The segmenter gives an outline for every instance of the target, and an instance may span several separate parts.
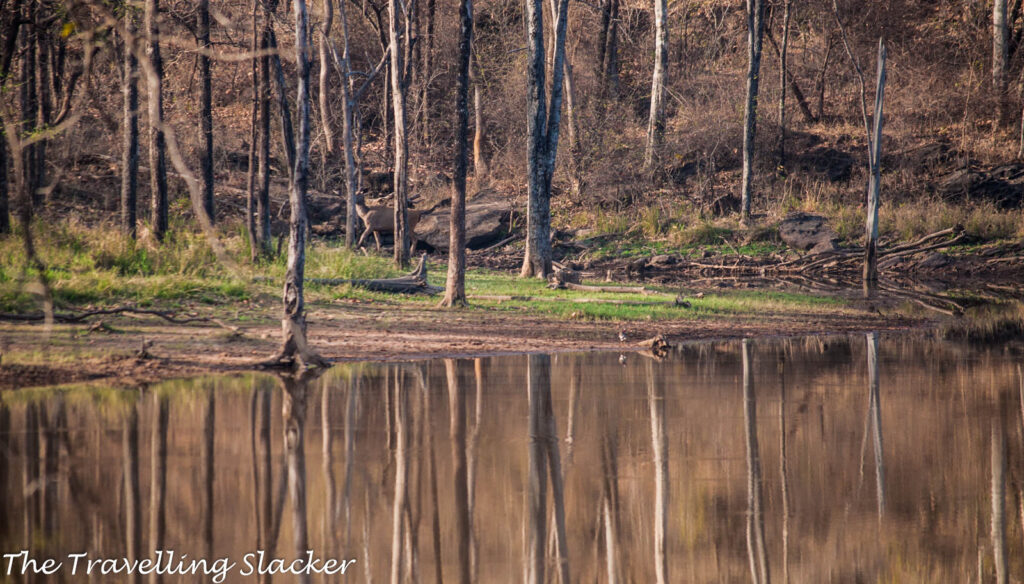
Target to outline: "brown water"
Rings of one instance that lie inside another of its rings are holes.
[[[572,582],[781,582],[968,582],[993,580],[1004,570],[1017,582],[1024,577],[1021,489],[1024,485],[1020,352],[901,337],[883,337],[877,343],[877,391],[872,391],[870,336],[782,340],[688,345],[659,362],[640,355],[588,354],[337,366],[318,379],[299,380],[253,375],[174,382],[133,390],[98,388],[7,392],[0,404],[0,551],[58,561],[52,575],[20,576],[24,557],[2,559],[0,581],[133,581],[120,564],[162,549],[161,570],[199,570],[199,575],[166,575],[164,581],[256,582],[257,551],[290,561],[307,548],[319,560],[351,561],[344,575],[313,574],[309,581],[556,582],[564,569]],[[271,564],[277,582],[299,581]],[[205,558],[209,575],[189,561]]]

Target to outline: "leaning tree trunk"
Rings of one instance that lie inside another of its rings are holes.
[[[747,0],[748,50],[747,86],[744,116],[743,155],[741,195],[741,220],[749,223],[751,216],[752,179],[755,144],[757,109],[764,23],[765,5],[764,0]]]
[[[214,200],[213,139],[212,112],[212,94],[209,50],[211,46],[210,41],[210,25],[209,0],[200,0],[198,4],[199,65],[201,82],[200,113],[200,127],[203,143],[202,163],[203,199],[203,204],[211,223],[215,223]]]
[[[394,116],[394,259],[396,266],[406,266],[409,260],[410,250],[410,238],[407,209],[408,201],[408,148],[406,117],[406,87],[403,43],[408,43],[409,39],[401,40],[400,15],[397,0],[389,0],[389,26],[392,103]]]
[[[130,47],[125,46],[124,57],[123,94],[124,106],[122,134],[123,138],[122,157],[121,198],[121,217],[122,231],[133,240],[136,236],[137,226],[137,198],[139,143],[138,108],[139,96],[137,79],[138,73],[138,65],[136,57]],[[135,32],[135,20],[130,8],[125,13],[125,25],[127,33],[134,36]]]
[[[647,139],[644,160],[644,169],[648,172],[652,171],[656,156],[658,156],[664,132],[664,100],[669,53],[667,23],[668,13],[667,0],[655,0],[654,5],[656,31],[655,36],[655,60],[651,92],[650,111],[647,132]]]
[[[458,88],[456,96],[456,153],[452,204],[450,218],[450,239],[448,269],[445,295],[441,306],[457,306],[466,304],[465,283],[465,261],[466,227],[465,209],[466,197],[466,181],[468,162],[468,123],[469,119],[468,104],[470,62],[473,38],[473,23],[472,0],[461,0],[459,9],[461,25],[458,82]]]
[[[168,193],[163,108],[163,67],[159,43],[159,0],[145,0],[145,23],[147,31],[148,56],[155,74],[146,76],[148,80],[149,146],[151,206],[151,220],[153,235],[161,241],[168,228]]]
[[[295,161],[289,193],[290,206],[288,260],[283,293],[284,315],[282,321],[283,345],[280,353],[275,360],[280,363],[323,364],[323,360],[307,347],[303,292],[304,280],[305,248],[307,229],[306,198],[309,167],[310,131],[310,105],[309,88],[310,66],[308,54],[309,40],[309,24],[305,0],[293,0],[296,30],[295,47],[298,78],[296,105],[298,111],[299,139],[296,146]]]

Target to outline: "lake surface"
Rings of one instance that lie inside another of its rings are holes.
[[[966,582],[995,580],[998,571],[1024,579],[1022,393],[1020,349],[972,346],[919,338],[861,335],[683,345],[661,360],[633,354],[562,354],[337,366],[315,380],[257,375],[203,378],[131,389],[91,388],[16,391],[0,394],[0,554],[18,554],[0,562],[0,581],[157,581],[161,581],[292,582],[558,582],[562,571],[573,582]],[[22,568],[42,570],[47,557],[53,574],[21,575]],[[323,574],[328,558],[346,573]],[[158,567],[135,564],[141,558],[156,558]]]

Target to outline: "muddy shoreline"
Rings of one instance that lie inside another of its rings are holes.
[[[438,357],[474,357],[536,352],[639,351],[641,341],[662,334],[671,342],[755,337],[919,330],[935,324],[927,319],[866,312],[860,314],[812,313],[797,315],[643,322],[577,321],[487,312],[455,312],[433,309],[397,310],[370,308],[328,310],[314,307],[310,313],[309,339],[318,352],[333,363],[357,361],[394,361]],[[209,374],[261,370],[260,363],[278,349],[279,324],[269,317],[253,324],[237,326],[237,332],[213,325],[176,325],[123,317],[103,320],[103,328],[88,324],[54,325],[48,332],[42,324],[0,325],[0,335],[6,355],[0,367],[0,390],[83,382],[100,382],[113,386],[135,386],[167,379]],[[145,357],[138,356],[144,340],[147,344]]]

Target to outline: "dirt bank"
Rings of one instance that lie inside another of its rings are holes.
[[[452,311],[379,305],[310,306],[309,339],[322,355],[334,362],[361,360],[399,360],[446,356],[464,357],[539,351],[626,351],[636,349],[640,341],[662,333],[671,341],[775,335],[789,335],[908,329],[926,325],[923,320],[848,309],[788,313],[784,316],[762,315],[646,322],[579,321],[484,310]],[[159,320],[121,316],[103,319],[101,324],[54,325],[49,331],[41,324],[0,325],[0,345],[5,353],[0,370],[0,388],[9,389],[74,382],[102,380],[114,385],[137,385],[170,378],[231,371],[254,370],[277,349],[280,329],[271,309],[259,313],[246,325],[225,317],[227,327],[214,325],[169,325]],[[145,340],[146,357],[137,357]],[[619,341],[620,331],[626,335],[626,342]]]

